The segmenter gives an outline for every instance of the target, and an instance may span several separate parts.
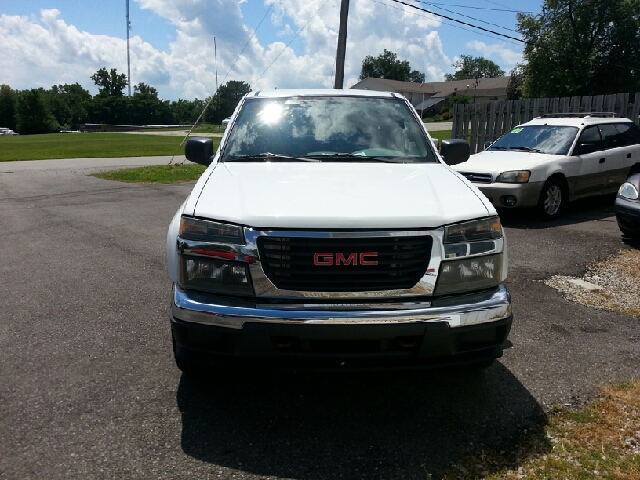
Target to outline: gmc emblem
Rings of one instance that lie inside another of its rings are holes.
[[[346,256],[342,253],[314,253],[314,266],[330,266],[349,265],[358,266],[356,265],[369,266],[378,265],[377,257],[379,252],[365,252],[361,253],[351,253]]]

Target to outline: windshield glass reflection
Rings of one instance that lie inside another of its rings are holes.
[[[222,161],[289,161],[297,159],[312,158],[319,161],[337,161],[348,162],[369,161],[410,162],[435,162],[436,158],[426,136],[412,113],[403,100],[392,98],[387,99],[355,97],[290,97],[286,98],[247,98],[229,135]]]
[[[515,128],[500,138],[486,150],[516,150],[558,155],[567,155],[578,131],[577,127],[538,125],[529,125]]]

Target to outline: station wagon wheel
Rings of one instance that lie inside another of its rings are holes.
[[[550,220],[558,217],[562,212],[566,204],[566,191],[562,182],[557,178],[550,178],[544,185],[541,192],[538,206],[538,210],[542,218],[546,220]]]

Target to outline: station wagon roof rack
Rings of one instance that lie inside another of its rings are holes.
[[[582,112],[580,113],[559,113],[545,114],[537,118],[551,118],[574,117],[579,118],[602,117],[619,117],[615,112]]]

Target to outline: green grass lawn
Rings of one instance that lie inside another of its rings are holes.
[[[135,183],[160,183],[164,184],[171,183],[176,183],[197,180],[202,174],[206,167],[201,165],[185,164],[187,165],[162,165],[123,169],[94,174],[93,176],[108,180]]]
[[[192,135],[196,135],[200,133],[214,133],[223,134],[227,126],[221,125],[203,124],[199,124],[192,130]],[[189,126],[183,126],[179,127],[175,127],[157,129],[160,131],[189,131],[191,127]],[[140,131],[146,132],[153,131],[153,129],[141,129]]]
[[[430,136],[435,139],[442,141],[442,140],[451,139],[451,131],[429,131]]]
[[[183,154],[184,148],[179,146],[184,137],[176,136],[146,135],[139,135],[115,133],[70,133],[68,134],[56,134],[17,136],[0,136],[0,161],[35,160],[63,158],[100,158],[175,155]],[[213,138],[215,149],[221,139]]]

